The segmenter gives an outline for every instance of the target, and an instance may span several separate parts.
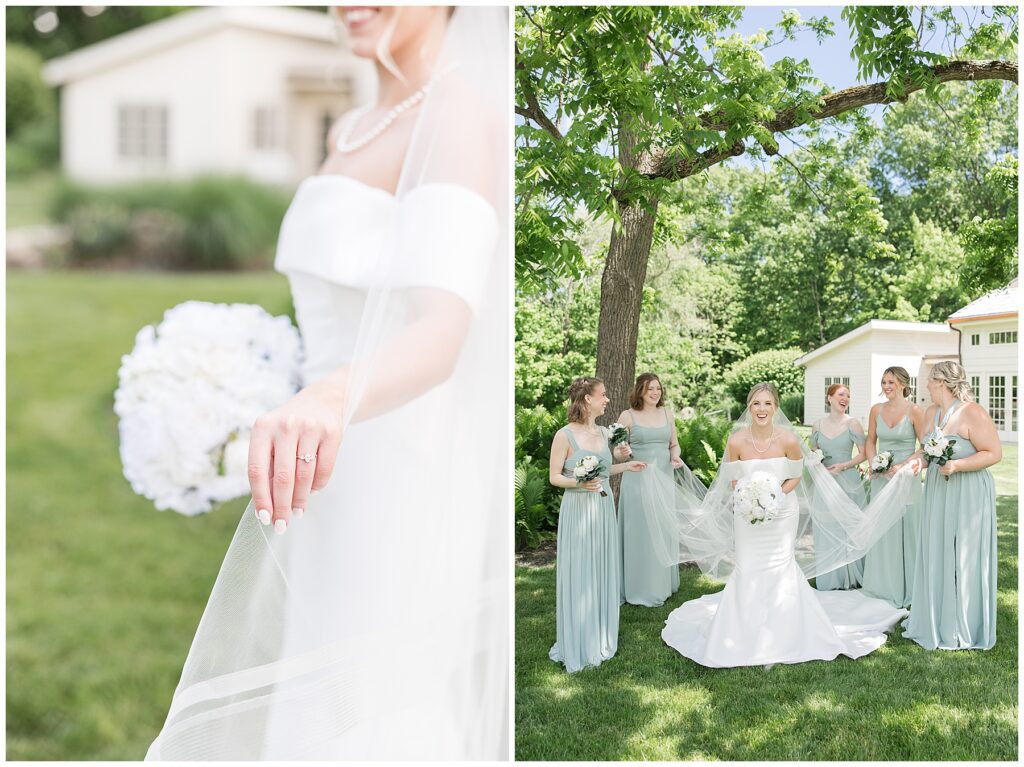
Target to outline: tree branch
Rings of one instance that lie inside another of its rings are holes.
[[[852,87],[824,95],[822,107],[808,112],[810,120],[823,120],[865,106],[876,104],[886,104],[904,100],[909,94],[924,89],[923,85],[908,85],[899,99],[886,95],[886,81],[873,84]],[[955,61],[931,68],[938,82],[996,80],[1018,83],[1018,66],[1016,62],[1000,60],[986,61]],[[703,163],[690,160],[674,162],[665,151],[654,150],[646,167],[641,172],[648,176],[678,180],[702,171],[728,157],[743,154],[742,142],[738,142],[742,149],[735,151],[736,143],[725,150],[709,150],[700,156],[707,159]],[[788,108],[777,113],[775,119],[764,124],[774,134],[807,124],[797,108]],[[731,127],[729,123],[716,120],[711,116],[704,116],[701,120],[704,127],[710,130],[723,131]]]
[[[520,92],[525,102],[525,106],[515,104],[515,112],[526,119],[531,120],[545,130],[558,141],[562,140],[563,136],[557,127],[544,113],[532,89],[524,87],[520,84]],[[521,53],[517,44],[515,49],[516,57],[516,70],[524,70],[525,66],[521,62]]]

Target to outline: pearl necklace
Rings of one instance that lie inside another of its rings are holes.
[[[768,451],[774,438],[775,426],[773,421],[772,430],[768,440],[768,444],[765,449],[762,450],[757,448],[756,443],[754,439],[752,427],[749,431],[750,440],[753,448],[755,449],[755,451],[762,454]]]
[[[336,150],[342,154],[349,154],[365,146],[381,135],[404,112],[415,107],[425,98],[436,83],[443,77],[454,69],[458,65],[452,64],[436,74],[422,87],[391,109],[382,120],[360,139],[350,142],[344,141],[349,135],[339,136],[336,145]],[[353,129],[359,119],[370,111],[376,105],[368,105],[356,110],[351,123]]]

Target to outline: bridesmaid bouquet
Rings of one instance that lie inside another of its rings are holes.
[[[601,476],[602,466],[601,461],[595,456],[591,455],[582,457],[576,464],[573,473],[577,483],[581,484],[596,479]],[[602,489],[600,493],[602,497],[607,497],[607,493]]]
[[[781,505],[782,492],[780,484],[775,476],[766,472],[755,472],[748,477],[741,478],[736,485],[733,496],[733,503],[734,511],[744,516],[750,524],[756,524],[768,522],[776,517]]]
[[[947,461],[951,460],[954,454],[954,447],[956,440],[945,437],[940,430],[931,438],[927,442],[924,447],[925,459],[929,465],[934,462],[940,466],[944,465]],[[950,477],[947,475],[943,478],[948,482]]]
[[[242,304],[229,305],[190,301],[168,310],[159,326],[147,325],[138,332],[132,352],[122,358],[113,410],[119,416],[120,452],[125,476],[136,493],[152,500],[159,511],[168,509],[190,516],[209,511],[214,504],[248,494],[247,472],[249,431],[256,417],[288,400],[298,388],[301,347],[298,333],[287,317],[273,317],[258,306]]]
[[[875,455],[871,460],[870,465],[872,474],[878,474],[886,472],[892,467],[894,457],[892,451],[885,451]]]
[[[617,422],[612,424],[608,427],[610,432],[609,443],[610,447],[613,451],[619,444],[628,443],[629,437],[629,430],[623,425]]]

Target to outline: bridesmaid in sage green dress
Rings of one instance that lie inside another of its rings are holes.
[[[666,567],[657,561],[642,504],[643,500],[639,476],[623,475],[618,498],[618,518],[622,550],[623,600],[631,604],[653,607],[661,606],[679,587],[679,566]],[[637,379],[630,398],[631,409],[621,412],[618,421],[630,430],[629,446],[632,456],[670,477],[674,468],[682,467],[674,417],[665,405],[661,381],[654,373],[643,373]]]
[[[922,409],[908,399],[910,379],[909,373],[903,367],[890,367],[884,371],[881,381],[882,390],[887,401],[873,406],[870,412],[866,450],[868,464],[876,455],[887,451],[892,453],[892,468],[887,472],[872,475],[871,493],[875,494],[881,491],[895,472],[905,464],[913,462],[915,475],[920,471],[921,461],[915,454],[919,434],[923,431],[924,415]],[[893,526],[865,555],[862,591],[867,595],[887,600],[896,607],[908,607],[910,603],[920,524],[920,507],[916,504],[908,509],[901,522]]]
[[[925,443],[938,432],[954,441],[952,458],[941,466],[933,460],[926,473],[922,505],[920,546],[914,575],[911,612],[904,625],[904,635],[927,649],[992,649],[996,640],[997,573],[998,561],[994,480],[988,468],[1001,460],[1002,452],[997,430],[986,410],[974,402],[965,369],[956,362],[940,362],[933,367],[928,379],[928,390],[934,404],[924,415],[929,431],[923,438]]]
[[[621,584],[620,546],[613,499],[608,481],[610,474],[643,470],[644,464],[637,461],[612,465],[607,430],[596,425],[595,419],[603,414],[608,402],[603,383],[596,377],[577,378],[570,387],[569,424],[556,432],[552,446],[549,469],[551,484],[565,489],[559,513],[556,568],[556,641],[549,653],[551,660],[563,663],[569,673],[595,666],[615,655],[617,647]],[[602,464],[601,477],[580,484],[572,474],[577,462],[585,456],[596,456]]]
[[[865,434],[858,420],[846,414],[850,399],[849,388],[841,384],[832,384],[826,394],[830,409],[829,415],[817,421],[812,427],[810,442],[812,448],[822,451],[824,457],[822,462],[848,496],[862,509],[867,503],[866,489],[857,467],[865,458],[864,452]],[[816,588],[821,591],[857,588],[860,584],[863,571],[863,558],[829,572],[819,574],[815,580]]]

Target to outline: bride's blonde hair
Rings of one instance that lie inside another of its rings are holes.
[[[929,378],[940,382],[950,390],[955,398],[963,402],[969,402],[974,400],[973,391],[969,382],[966,371],[961,364],[951,361],[943,361],[934,365],[930,373]]]
[[[766,391],[770,394],[776,407],[780,407],[780,397],[776,386],[770,382],[763,381],[755,384],[750,390],[747,396],[746,404],[748,409],[753,399],[759,392]]]

